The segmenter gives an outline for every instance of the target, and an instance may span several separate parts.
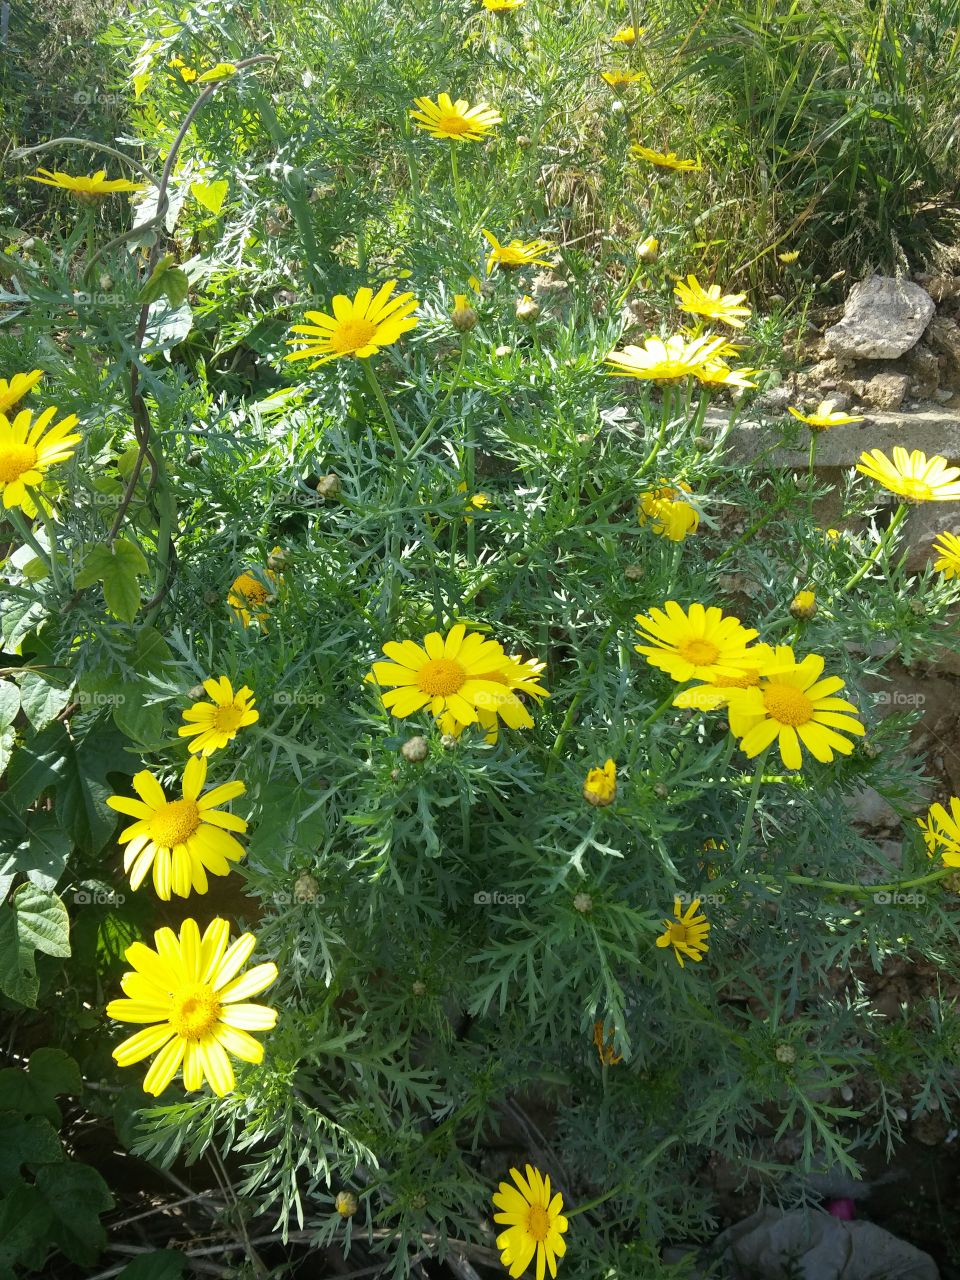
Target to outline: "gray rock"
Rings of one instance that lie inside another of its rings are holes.
[[[839,323],[826,330],[824,337],[829,349],[835,356],[851,359],[895,359],[915,346],[934,315],[935,305],[929,294],[918,285],[906,280],[874,276],[853,286],[847,298],[843,317]]]
[[[848,801],[852,819],[856,822],[872,828],[888,828],[896,824],[899,820],[895,811],[889,804],[874,788],[867,786],[851,796]]]
[[[955,321],[944,316],[937,316],[930,324],[927,335],[930,344],[934,350],[943,354],[955,365],[960,364],[960,325]]]
[[[913,378],[913,394],[922,399],[929,398],[935,394],[939,385],[940,370],[938,356],[923,343],[918,343],[908,354],[905,359],[906,366]]]

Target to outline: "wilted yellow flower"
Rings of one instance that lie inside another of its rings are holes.
[[[43,375],[41,370],[36,369],[29,373],[18,373],[13,375],[9,381],[0,377],[0,414],[6,414],[7,410],[20,401],[39,382]]]
[[[178,736],[192,739],[188,744],[188,751],[206,756],[224,747],[236,736],[240,729],[256,722],[259,718],[259,712],[253,709],[254,697],[251,689],[245,685],[235,693],[231,683],[225,675],[217,679],[208,679],[202,684],[211,702],[197,702],[181,714],[186,723],[178,729]]]
[[[593,1039],[602,1065],[615,1065],[623,1062],[623,1056],[615,1052],[615,1034],[616,1028],[612,1029],[609,1036],[605,1036],[605,1026],[603,1021],[599,1020],[594,1023]]]
[[[633,155],[657,166],[679,171],[701,170],[702,165],[700,160],[681,159],[674,151],[661,152],[645,147],[639,144],[632,144],[630,150]]]
[[[798,250],[794,250],[792,251],[786,251],[777,255],[780,262],[786,265],[790,265],[797,261],[800,255]]]
[[[185,899],[192,889],[201,894],[208,892],[207,872],[221,877],[229,874],[231,861],[237,861],[245,855],[242,847],[230,832],[245,833],[247,821],[229,812],[221,812],[217,807],[244,794],[244,782],[237,780],[222,784],[202,794],[207,772],[207,759],[194,756],[188,760],[183,773],[181,798],[169,802],[158,779],[146,769],[136,773],[131,781],[139,799],[122,796],[108,796],[106,803],[117,812],[133,817],[136,821],[121,832],[117,842],[127,845],[124,856],[124,871],[130,875],[131,890],[138,890],[152,865],[154,886],[159,898],[169,902],[172,892]]]
[[[934,563],[934,569],[942,572],[947,580],[960,577],[960,537],[952,533],[945,532],[938,535],[933,544],[933,548],[938,554],[938,558]]]
[[[691,493],[690,486],[681,480],[676,487],[662,486],[655,490],[643,493],[639,500],[639,521],[642,527],[649,522],[653,532],[674,542],[680,542],[697,530],[699,523],[699,514],[693,506],[679,498],[681,492]]]
[[[894,446],[892,463],[878,448],[863,453],[856,469],[913,504],[928,501],[948,501],[960,499],[960,468],[948,466],[945,458],[936,455],[928,459],[921,450],[913,450],[909,455],[903,446]]]
[[[631,45],[635,43],[637,39],[644,35],[646,29],[642,27],[638,29],[630,25],[619,30],[615,35],[611,37],[611,42]]]
[[[829,399],[821,402],[813,413],[805,414],[788,405],[788,412],[815,431],[822,431],[838,425],[843,425],[864,420],[862,415],[852,415],[838,411],[834,411],[835,400]]]
[[[27,175],[29,180],[68,191],[81,198],[99,198],[116,192],[131,193],[146,190],[147,183],[135,183],[125,179],[107,179],[105,170],[100,170],[89,176],[74,176],[62,171],[51,171],[41,167],[37,172],[41,176]]]
[[[508,270],[531,265],[552,266],[554,262],[541,256],[556,249],[556,245],[546,240],[539,239],[524,243],[516,238],[507,244],[501,244],[493,233],[483,228],[482,234],[491,246],[486,263],[486,275],[490,274],[495,266]]]
[[[699,899],[695,899],[683,914],[681,900],[678,895],[674,900],[674,920],[667,919],[663,921],[665,932],[656,939],[656,945],[661,948],[672,947],[680,968],[684,967],[684,956],[699,963],[709,948],[706,939],[711,928],[704,915],[698,913],[701,904]]]
[[[601,78],[613,89],[640,83],[649,85],[649,79],[643,70],[632,70],[625,68],[614,68],[600,72]]]
[[[57,408],[49,407],[38,415],[34,422],[32,410],[21,409],[12,420],[0,412],[0,489],[4,509],[20,508],[31,518],[38,513],[34,495],[49,468],[70,458],[82,437],[72,431],[77,424],[77,415],[70,414],[48,430],[49,424],[58,412]]]
[[[276,585],[276,575],[267,568],[259,578],[248,572],[241,573],[232,583],[227,596],[227,602],[245,628],[255,619],[262,626],[268,616],[268,606],[273,599]]]
[[[750,307],[741,305],[746,297],[745,293],[723,295],[719,285],[712,285],[705,289],[700,284],[695,276],[690,274],[685,283],[681,281],[676,284],[674,290],[680,309],[688,313],[705,317],[712,320],[719,320],[735,328],[744,328],[745,318],[753,314]]]
[[[418,323],[412,314],[420,304],[410,291],[391,297],[397,281],[389,279],[374,296],[372,288],[360,288],[352,301],[346,295],[336,295],[332,302],[333,316],[314,311],[305,312],[305,318],[312,323],[291,326],[290,332],[296,336],[287,340],[287,345],[308,344],[284,357],[287,361],[312,360],[311,369],[338,358],[350,356],[364,359],[376,354],[380,349],[395,342]]]
[[[447,93],[441,93],[436,103],[424,96],[413,100],[417,109],[410,112],[410,116],[417,122],[418,126],[435,137],[456,142],[474,142],[483,140],[490,131],[503,120],[501,115],[484,102],[471,107],[465,99],[453,102]]]
[[[137,941],[124,952],[134,971],[125,973],[120,984],[128,999],[112,1000],[105,1013],[121,1022],[152,1023],[113,1049],[113,1057],[122,1068],[158,1053],[143,1082],[144,1092],[159,1097],[182,1065],[184,1089],[198,1091],[205,1076],[216,1096],[225,1096],[235,1088],[235,1078],[229,1055],[250,1063],[262,1062],[263,1046],[248,1033],[272,1030],[278,1017],[274,1009],[248,1001],[274,982],[279,974],[273,962],[262,963],[240,975],[240,970],[255,948],[256,938],[247,932],[229,946],[229,923],[216,917],[201,936],[195,919],[184,920],[178,938],[171,928],[164,927],[154,933],[155,950]]]

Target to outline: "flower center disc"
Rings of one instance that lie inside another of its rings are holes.
[[[331,334],[330,341],[332,347],[342,353],[349,353],[365,347],[373,337],[376,331],[376,325],[366,318],[354,318],[340,323],[335,331]]]
[[[177,801],[168,802],[158,808],[151,821],[151,837],[159,847],[171,849],[182,843],[195,833],[200,824],[200,813],[197,805],[193,801],[182,799]]]
[[[9,483],[16,481],[23,474],[33,469],[37,461],[37,452],[32,446],[15,444],[7,447],[0,451],[0,482]]]
[[[220,1019],[221,1004],[214,991],[206,985],[199,985],[177,994],[173,1000],[169,1017],[169,1023],[180,1037],[187,1039],[199,1039],[210,1031]]]
[[[457,692],[465,682],[467,677],[466,672],[460,664],[450,659],[443,658],[429,661],[420,669],[418,676],[418,686],[421,691],[434,696],[451,694]]]
[[[442,116],[438,122],[438,129],[442,132],[450,136],[461,136],[469,130],[470,126],[468,121],[459,115],[453,116]]]
[[[549,1216],[546,1209],[539,1205],[531,1205],[528,1212],[527,1229],[530,1235],[539,1242],[544,1241],[549,1233]]]
[[[244,575],[235,586],[234,591],[248,603],[261,604],[268,599],[269,593],[262,583],[251,576]]]
[[[670,940],[673,945],[684,944],[687,942],[687,927],[681,923],[670,923]]]
[[[930,500],[932,491],[930,485],[924,481],[910,477],[903,477],[901,481],[903,496],[908,500],[917,502]]]
[[[769,715],[779,723],[796,727],[804,724],[813,718],[814,706],[805,693],[793,686],[780,683],[772,683],[763,692],[764,704]]]
[[[234,703],[229,705],[217,707],[212,718],[212,725],[218,732],[233,733],[239,728],[243,713]]]
[[[709,666],[716,662],[720,652],[716,645],[705,639],[687,639],[681,643],[678,650],[681,656],[695,666]]]

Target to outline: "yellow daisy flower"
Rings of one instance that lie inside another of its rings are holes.
[[[613,367],[608,376],[629,376],[659,382],[677,381],[698,374],[716,355],[724,340],[720,338],[705,336],[688,341],[683,335],[674,335],[665,340],[658,337],[647,337],[641,347],[630,345],[610,353],[604,362]]]
[[[709,949],[706,939],[711,927],[704,916],[698,913],[701,904],[700,899],[695,899],[683,914],[680,897],[674,897],[674,920],[664,919],[665,932],[656,939],[656,945],[661,948],[672,947],[680,967],[684,968],[684,956],[696,962],[700,962],[703,956]]]
[[[550,1276],[555,1279],[557,1272],[557,1259],[565,1254],[566,1246],[563,1236],[568,1228],[567,1219],[562,1215],[563,1201],[559,1191],[551,1197],[550,1178],[527,1163],[524,1178],[517,1169],[511,1168],[510,1173],[516,1185],[503,1181],[492,1198],[494,1206],[501,1211],[494,1215],[494,1221],[507,1227],[497,1238],[497,1246],[501,1251],[501,1262],[513,1280],[522,1275],[536,1256],[536,1280],[544,1280],[545,1268],[549,1269]]]
[[[453,102],[447,93],[440,93],[436,103],[426,97],[415,98],[414,103],[417,109],[409,114],[420,127],[435,137],[456,142],[474,142],[483,140],[490,131],[502,121],[502,116],[488,104],[483,102],[471,106],[463,99]]]
[[[486,275],[490,274],[495,266],[508,270],[526,266],[536,265],[551,267],[555,263],[541,256],[556,249],[556,245],[546,240],[538,239],[525,243],[515,238],[507,244],[501,244],[495,235],[484,228],[482,234],[491,246],[486,263]]]
[[[835,426],[844,425],[864,420],[863,415],[852,415],[838,411],[834,411],[835,400],[829,399],[819,403],[815,411],[809,414],[804,414],[792,406],[788,406],[788,412],[815,431],[822,431]]]
[[[418,321],[412,315],[420,303],[410,291],[390,297],[397,282],[389,279],[375,295],[370,287],[361,287],[352,301],[345,295],[334,296],[332,303],[333,315],[309,310],[304,317],[311,323],[291,326],[290,333],[304,336],[287,339],[287,345],[308,344],[284,357],[288,361],[307,359],[314,361],[308,368],[314,369],[331,360],[348,356],[367,358],[378,353],[381,348],[398,341],[402,334],[416,327]]]
[[[41,370],[37,369],[29,373],[15,373],[10,380],[0,378],[0,414],[6,414],[7,410],[17,403],[39,382],[43,375]]]
[[[593,1041],[597,1049],[601,1064],[606,1065],[615,1065],[623,1062],[623,1055],[615,1052],[615,1027],[610,1031],[609,1036],[605,1035],[605,1026],[603,1020],[594,1022]]]
[[[783,666],[754,687],[729,691],[726,702],[731,731],[740,741],[740,748],[749,758],[754,758],[776,741],[784,767],[799,770],[803,765],[802,745],[821,763],[832,763],[836,752],[847,755],[853,751],[853,743],[842,734],[864,736],[865,730],[854,704],[835,696],[844,686],[843,680],[834,676],[822,678],[825,661],[820,655],[812,654],[790,667]],[[778,646],[778,655],[790,647]]]
[[[931,857],[935,857],[939,854],[944,865],[960,867],[960,798],[952,797],[949,802],[951,811],[949,815],[944,805],[937,803],[929,808],[927,820],[917,819],[918,824],[921,828],[926,846]]]
[[[892,463],[879,448],[863,453],[856,469],[875,480],[890,491],[910,502],[960,500],[960,468],[948,466],[945,458],[936,455],[928,459],[921,450],[913,450],[910,454],[903,446],[894,446]]]
[[[139,798],[109,796],[106,803],[116,811],[137,820],[119,834],[118,843],[127,845],[124,855],[124,871],[130,875],[131,890],[138,890],[152,865],[155,891],[164,902],[171,899],[171,891],[181,897],[188,897],[192,888],[202,895],[208,888],[207,872],[223,877],[229,873],[229,863],[244,857],[244,850],[230,832],[246,833],[247,821],[233,814],[219,811],[217,807],[245,793],[245,784],[238,780],[222,784],[201,795],[207,774],[207,760],[201,757],[191,757],[185,766],[182,779],[182,798],[169,802],[158,779],[146,769],[136,773],[131,782]]]
[[[188,744],[188,751],[207,757],[215,751],[224,747],[236,736],[240,729],[256,722],[259,718],[259,712],[253,709],[254,697],[251,689],[245,685],[235,693],[227,676],[204,681],[203,687],[212,701],[195,703],[181,714],[187,723],[179,728],[178,736],[193,738]]]
[[[648,76],[641,70],[633,71],[623,68],[615,68],[600,72],[601,77],[612,89],[640,83],[649,84]]]
[[[268,605],[274,598],[277,576],[268,569],[262,571],[262,578],[247,572],[243,572],[235,578],[228,591],[227,602],[244,627],[248,627],[254,618],[262,626],[268,616]],[[266,579],[270,586],[266,585],[262,579]]]
[[[538,702],[551,695],[538,683],[546,664],[533,658],[524,660],[517,657],[506,657],[503,669],[488,674],[485,678],[505,686],[515,692],[531,696]],[[496,708],[480,705],[477,709],[477,724],[484,732],[484,740],[492,744],[498,742],[500,722]],[[459,737],[466,727],[450,712],[445,712],[436,718],[441,733]]]
[[[642,37],[645,33],[645,28],[635,28],[631,24],[619,30],[611,39],[611,43],[619,43],[627,45],[631,45],[635,43],[638,38]]]
[[[615,762],[608,758],[603,767],[590,768],[583,786],[583,798],[590,804],[596,807],[605,807],[610,805],[616,800],[617,786],[617,772]]]
[[[786,251],[777,255],[779,261],[785,265],[791,265],[797,261],[800,255],[799,250],[793,250],[791,251]]]
[[[483,7],[490,12],[497,13],[509,12],[523,6],[527,0],[481,0]]]
[[[510,686],[511,662],[498,642],[487,640],[479,633],[467,633],[464,624],[455,624],[445,638],[436,632],[426,635],[422,647],[410,640],[384,643],[383,651],[392,662],[374,662],[371,673],[376,683],[390,688],[382,698],[383,705],[397,718],[404,718],[426,708],[438,719],[448,712],[462,726],[479,722],[481,710],[501,719],[511,728],[532,727],[533,720]]]
[[[693,376],[704,385],[709,386],[714,385],[731,386],[746,389],[755,388],[757,384],[749,379],[762,371],[758,369],[743,367],[732,369],[722,360],[710,360],[705,364],[693,370]]]
[[[62,171],[53,171],[40,167],[37,172],[41,176],[27,175],[29,180],[68,191],[82,199],[98,198],[117,192],[130,193],[146,190],[147,183],[135,183],[125,179],[107,179],[105,170],[100,170],[90,176],[74,176]]]
[[[693,274],[689,274],[686,283],[678,281],[674,290],[680,310],[688,313],[723,322],[735,328],[744,328],[745,318],[752,314],[752,309],[741,305],[746,297],[746,293],[723,295],[719,285],[711,285],[705,289]]]
[[[758,687],[762,679],[782,669],[791,670],[794,664],[793,650],[788,646],[778,646],[776,650],[766,643],[758,643],[750,646],[748,650],[750,665],[742,668],[734,674],[719,674],[706,682],[681,691],[672,703],[673,707],[705,711],[714,710],[726,704],[730,693],[735,690]]]
[[[77,415],[70,414],[52,427],[48,426],[59,410],[51,406],[40,413],[34,422],[32,410],[21,409],[11,421],[0,412],[0,490],[4,509],[19,508],[30,518],[38,514],[32,491],[41,485],[46,470],[72,457],[82,436],[72,431],[77,424]]]
[[[939,558],[934,561],[934,569],[942,572],[946,579],[960,578],[960,537],[947,531],[938,535],[933,544],[933,550],[937,553]]]
[[[630,150],[633,155],[657,166],[678,171],[694,171],[702,169],[702,164],[700,160],[681,159],[674,151],[660,152],[643,146],[639,144],[632,144]]]
[[[691,493],[690,486],[681,480],[676,487],[664,486],[641,494],[639,501],[639,522],[642,527],[649,523],[653,532],[674,542],[681,542],[690,534],[694,533],[699,525],[699,514],[693,506],[679,498],[680,492]]]
[[[137,941],[124,952],[133,969],[122,976],[121,987],[128,999],[116,999],[107,1004],[106,1015],[122,1022],[150,1024],[112,1050],[117,1064],[126,1068],[157,1052],[143,1083],[144,1092],[158,1097],[183,1065],[183,1087],[188,1091],[200,1090],[205,1076],[216,1096],[225,1096],[236,1087],[230,1055],[244,1062],[261,1063],[264,1046],[248,1033],[272,1030],[278,1018],[275,1009],[248,1001],[274,983],[279,973],[274,962],[263,963],[239,974],[257,944],[254,935],[246,932],[229,946],[229,922],[215,917],[201,936],[196,920],[188,918],[181,924],[179,937],[167,926],[154,932],[155,950]]]
[[[649,617],[637,614],[636,619],[642,638],[653,643],[634,646],[636,651],[645,657],[649,664],[662,670],[680,684],[694,678],[705,681],[751,669],[757,660],[749,646],[758,634],[756,630],[744,628],[740,620],[731,615],[724,616],[720,608],[694,603],[686,613],[677,602],[672,600],[665,603],[663,610],[652,608]]]

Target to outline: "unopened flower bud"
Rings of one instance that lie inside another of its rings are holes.
[[[661,799],[666,799],[669,794],[669,789],[664,783],[660,782],[655,784],[653,789],[656,796]]]
[[[594,767],[589,770],[582,790],[583,799],[595,807],[606,807],[614,803],[617,792],[617,774],[615,762],[609,758],[602,767]]]
[[[321,477],[318,481],[316,485],[315,491],[320,498],[331,500],[335,498],[339,495],[341,487],[340,479],[336,474],[331,472]]]
[[[517,136],[516,141],[517,147],[526,148],[531,145],[531,139],[528,135],[522,134]]]
[[[693,437],[693,443],[695,448],[700,451],[705,451],[711,447],[711,441],[706,437],[702,435],[697,435]]]
[[[397,781],[401,778],[401,773],[399,769],[393,768],[390,773],[391,780]]]
[[[427,992],[427,987],[422,981],[418,980],[413,982],[411,989],[413,995],[419,997],[425,996]]]
[[[455,750],[458,746],[458,741],[457,737],[451,734],[443,734],[440,740],[444,750],[451,751]]]
[[[294,886],[294,893],[296,898],[309,902],[316,901],[319,891],[319,884],[315,877],[309,873],[303,873],[297,879]]]
[[[624,576],[630,581],[639,581],[644,575],[644,567],[638,564],[630,564],[625,567],[624,572]]]
[[[511,355],[513,349],[511,346],[503,344],[497,347],[494,352],[495,356],[502,358]]]
[[[455,297],[455,306],[450,318],[453,326],[458,332],[467,333],[474,329],[479,320],[476,311],[468,304],[466,296],[458,293]]]
[[[205,692],[203,684],[198,684],[191,687],[188,691],[188,696],[192,699],[202,698]]]
[[[518,319],[525,323],[532,323],[540,316],[540,307],[531,297],[524,295],[516,304],[515,309],[515,313]]]
[[[802,621],[809,621],[817,614],[817,605],[814,591],[804,590],[797,593],[789,607],[790,614],[796,619]]]
[[[359,1206],[358,1200],[354,1194],[350,1192],[341,1192],[336,1195],[335,1204],[336,1210],[342,1217],[347,1218],[354,1216],[357,1213]]]
[[[407,740],[401,747],[401,753],[405,760],[412,763],[420,763],[428,757],[429,747],[426,737],[414,736]]]
[[[105,291],[108,291],[112,289],[114,281],[112,276],[108,273],[105,272],[100,274],[98,279],[100,288]]]
[[[197,450],[193,450],[185,457],[185,464],[192,467],[196,467],[200,465],[202,458],[201,452]]]
[[[414,1194],[410,1201],[410,1207],[416,1211],[421,1211],[427,1207],[427,1197],[421,1192],[419,1192]]]
[[[651,263],[656,261],[659,255],[659,242],[654,236],[648,236],[637,246],[637,256],[640,262]]]
[[[576,894],[573,900],[574,909],[583,914],[587,914],[593,910],[593,901],[591,895],[585,892],[581,892]]]
[[[911,612],[916,616],[921,617],[926,615],[927,611],[926,604],[920,599],[914,598],[910,600],[909,605]]]
[[[776,1046],[775,1055],[778,1062],[787,1065],[795,1063],[797,1055],[794,1046],[784,1043]]]

